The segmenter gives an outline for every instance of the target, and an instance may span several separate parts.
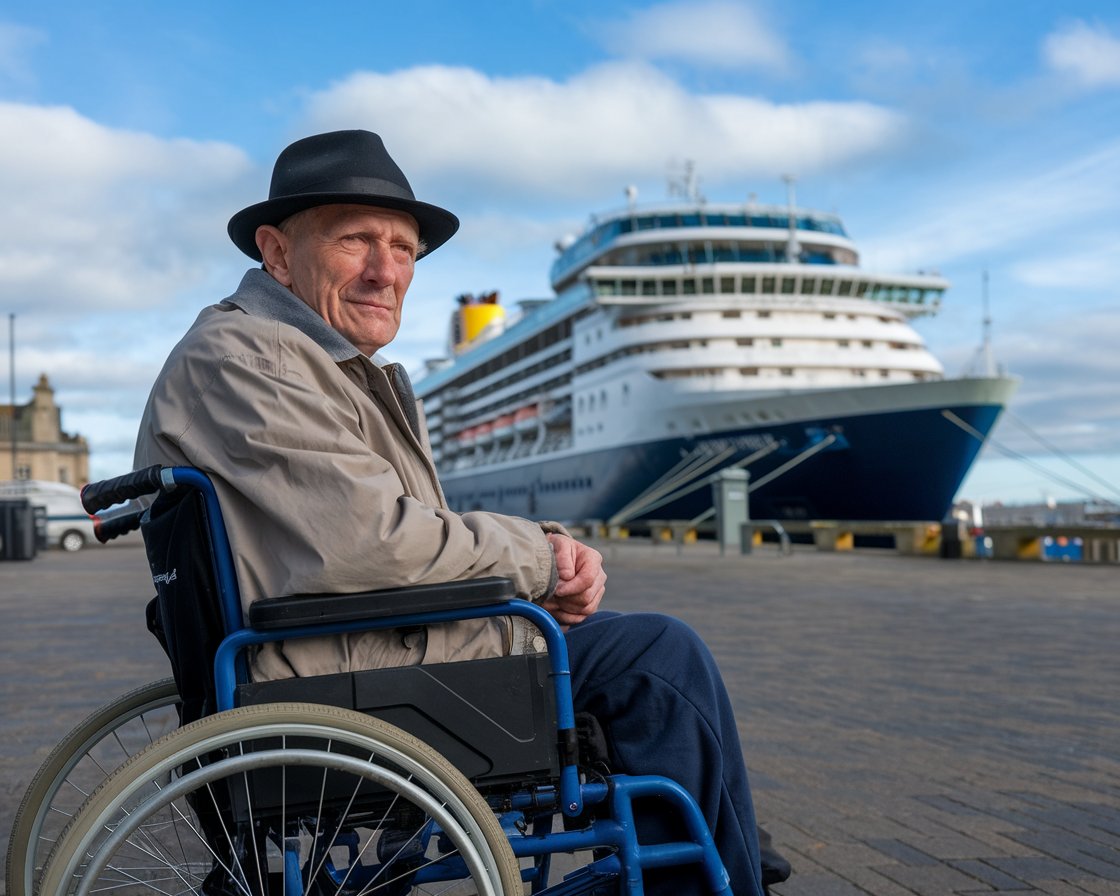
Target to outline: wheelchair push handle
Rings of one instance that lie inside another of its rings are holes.
[[[105,543],[119,536],[126,534],[139,528],[145,511],[141,509],[120,514],[107,518],[94,517],[94,536],[101,543]]]
[[[81,491],[81,499],[83,506],[89,514],[94,514],[115,504],[160,491],[163,487],[160,464],[106,480],[87,484]]]

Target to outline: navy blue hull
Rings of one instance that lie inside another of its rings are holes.
[[[570,521],[608,520],[645,492],[652,483],[687,457],[699,459],[729,448],[734,449],[718,466],[726,466],[743,459],[767,443],[777,442],[780,447],[748,466],[752,483],[802,454],[829,434],[835,437],[829,445],[750,493],[750,515],[756,519],[823,519],[861,521],[942,520],[982,445],[976,437],[951,421],[940,407],[727,430],[697,438],[678,438],[598,451],[453,473],[442,479],[449,506],[460,512],[481,509],[534,518]],[[669,503],[643,509],[631,519],[692,520],[712,507],[711,486],[703,485]],[[946,409],[986,437],[1003,409],[999,404],[951,407]]]

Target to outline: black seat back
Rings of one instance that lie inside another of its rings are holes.
[[[148,604],[148,627],[159,640],[169,658],[181,701],[180,716],[183,725],[216,711],[213,675],[213,658],[224,633],[215,578],[213,552],[202,494],[192,489],[179,489],[170,493],[161,493],[149,509],[141,525],[148,560],[157,596]]]

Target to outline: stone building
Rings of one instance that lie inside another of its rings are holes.
[[[61,482],[80,487],[89,480],[89,447],[85,437],[64,432],[61,427],[61,410],[54,401],[54,392],[44,372],[33,389],[33,397],[30,403],[23,405],[0,404],[0,479],[29,479]],[[13,426],[14,432],[15,458],[13,463]]]

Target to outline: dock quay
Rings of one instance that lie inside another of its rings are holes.
[[[635,538],[594,541],[607,560],[609,609],[673,613],[696,627],[721,664],[737,713],[760,821],[795,868],[774,896],[969,896],[1002,892],[1072,896],[1120,894],[1120,579],[1108,564],[1004,562],[872,549],[826,550],[795,543],[788,554],[765,542],[746,555],[705,540],[683,544]],[[51,749],[86,713],[119,694],[169,673],[160,648],[144,627],[143,610],[152,590],[142,550],[133,543],[76,552],[44,551],[33,561],[0,563],[0,844],[6,844],[15,811],[32,775]]]
[[[959,558],[979,557],[1000,560],[1032,560],[1071,559],[1048,549],[1050,545],[1077,545],[1076,559],[1081,563],[1120,564],[1120,526],[1056,523],[1048,525],[1022,524],[987,526],[979,533],[957,523],[919,521],[760,520],[750,520],[741,524],[732,544],[723,546],[746,554],[767,541],[783,546],[796,540],[822,551],[846,551],[868,546],[889,547],[902,554]],[[640,529],[591,521],[573,528],[582,535],[614,542],[636,537],[685,545],[713,536],[713,526],[698,525],[691,521],[653,520],[642,523]]]

